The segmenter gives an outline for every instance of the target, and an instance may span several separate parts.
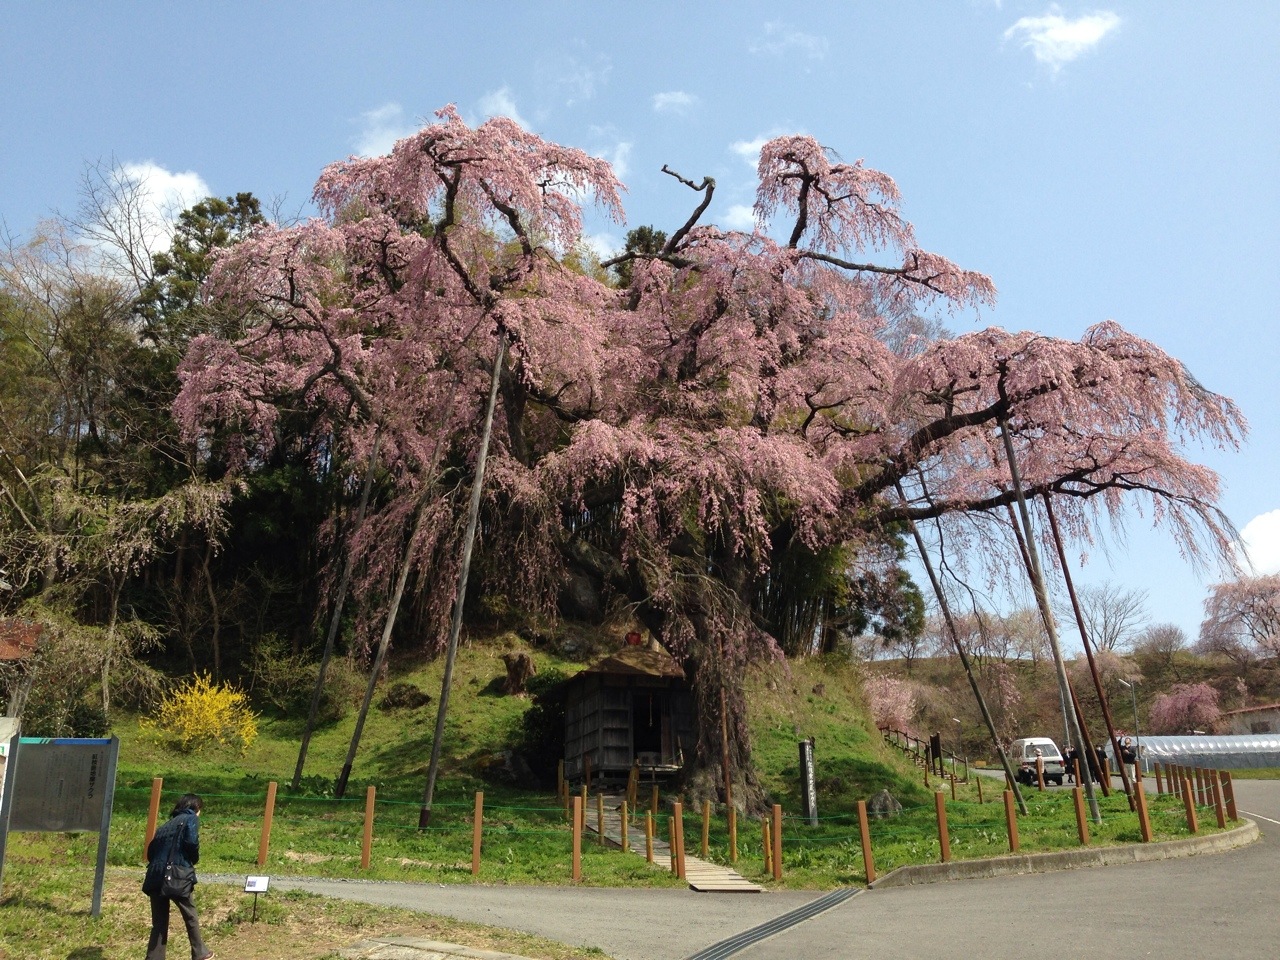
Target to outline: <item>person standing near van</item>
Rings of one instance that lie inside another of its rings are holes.
[[[151,900],[152,927],[145,960],[165,960],[167,947],[171,903],[176,905],[183,919],[190,945],[192,960],[211,960],[215,954],[205,946],[201,936],[197,911],[193,898],[195,881],[194,868],[199,859],[199,841],[198,826],[203,801],[197,794],[186,794],[179,799],[168,821],[158,829],[147,849],[148,864],[142,888]]]

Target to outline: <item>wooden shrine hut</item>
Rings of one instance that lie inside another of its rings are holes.
[[[635,764],[645,777],[655,779],[677,773],[696,746],[695,705],[683,670],[670,654],[654,644],[648,647],[629,645],[580,672],[568,681],[566,705],[565,774],[568,779],[581,781],[589,768],[592,778],[625,779]]]

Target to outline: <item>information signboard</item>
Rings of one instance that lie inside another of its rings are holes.
[[[91,914],[98,917],[100,912],[119,743],[119,739],[44,739],[13,736],[8,743],[5,786],[0,804],[0,880],[3,876],[4,856],[9,832],[65,832],[96,831],[100,834]]]

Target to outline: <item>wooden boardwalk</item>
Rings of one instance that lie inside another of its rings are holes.
[[[743,877],[731,868],[688,855],[686,843],[685,864],[685,879],[691,889],[700,892],[724,892],[761,893],[763,888]],[[605,797],[604,840],[616,847],[622,848],[622,826],[620,813],[621,797]],[[628,850],[642,857],[647,856],[642,815],[627,829]],[[653,842],[654,866],[660,869],[671,870],[671,852],[668,843],[657,836],[657,824],[662,819],[658,816],[655,820],[655,834]],[[586,830],[598,835],[597,812],[593,809],[584,815]]]

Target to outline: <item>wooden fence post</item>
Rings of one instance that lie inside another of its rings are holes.
[[[736,863],[738,859],[737,822],[736,808],[729,805],[728,814],[729,850],[731,863]]]
[[[650,809],[655,816],[658,814],[659,808],[659,790],[658,786],[655,782],[652,786]]]
[[[1228,816],[1233,822],[1239,820],[1234,791],[1234,785],[1232,775],[1229,770],[1221,770],[1220,774],[1226,807]]]
[[[148,849],[156,831],[163,783],[163,778],[153,778],[144,838],[142,862],[149,863]]]
[[[950,780],[950,784],[951,798],[954,803],[956,800],[956,779],[954,773]]]
[[[621,803],[620,814],[621,831],[620,831],[621,849],[623,853],[629,852],[629,809],[628,802],[625,798]]]
[[[1153,765],[1157,788],[1157,795],[1162,795],[1164,791],[1163,781],[1161,773],[1161,765],[1157,763]]]
[[[1153,834],[1142,777],[1139,769],[1135,776],[1134,783],[1134,792],[1135,806],[1139,820],[1140,832],[1143,842],[1152,842]]]
[[[677,835],[676,818],[673,816],[668,818],[668,842],[670,861],[670,872],[678,877],[679,873],[679,864],[677,846]]]
[[[1081,845],[1088,845],[1090,841],[1089,829],[1084,805],[1082,788],[1078,785],[1073,788],[1073,801],[1077,823],[1079,841]]]
[[[942,791],[935,791],[935,807],[940,845],[941,862],[945,863],[950,861],[951,857],[950,842],[948,829],[944,795]]]
[[[581,872],[582,820],[583,816],[582,801],[580,797],[574,796],[572,807],[572,880],[576,882],[581,880]]]
[[[645,828],[646,858],[648,863],[653,863],[654,859],[653,845],[654,839],[654,816],[652,811],[646,811],[645,816]]]
[[[677,876],[681,879],[685,879],[685,848],[683,814],[683,801],[678,800],[673,806],[673,815],[675,834],[675,853],[677,865]]]
[[[604,822],[604,798],[602,793],[596,794],[598,844],[602,847],[606,845],[605,829]]]
[[[1184,785],[1183,794],[1184,804],[1188,829],[1190,833],[1194,834],[1198,832],[1198,824],[1195,807],[1195,798],[1193,794],[1193,788],[1189,779],[1184,779],[1183,784]]]
[[[373,836],[374,814],[376,791],[376,787],[371,785],[367,787],[362,840],[361,869],[369,870],[371,861],[371,849]]]
[[[1218,771],[1210,771],[1211,777],[1210,782],[1211,790],[1217,825],[1220,829],[1226,827],[1226,816]]]
[[[477,791],[475,797],[473,819],[472,857],[471,870],[473,876],[478,875],[480,869],[482,836],[483,812],[483,791]]]
[[[701,836],[700,855],[704,860],[708,857],[709,851],[710,799],[704,799],[702,810],[702,823]]]
[[[1003,793],[1006,819],[1006,824],[1009,841],[1010,852],[1017,852],[1019,845],[1018,829],[1014,801],[1014,795],[1011,790],[1007,790]]]
[[[773,874],[772,859],[772,844],[770,834],[770,823],[768,815],[761,818],[762,835],[763,861],[764,872],[769,875]]]
[[[776,803],[772,809],[772,836],[773,854],[772,858],[773,876],[775,880],[781,880],[783,864],[782,847],[782,806]]]
[[[984,802],[982,781],[985,778],[980,774],[976,776],[974,781],[977,789],[978,799],[979,804],[985,803]]]
[[[275,808],[276,796],[278,785],[276,781],[271,781],[268,785],[264,814],[264,819],[261,834],[257,861],[257,865],[261,867],[265,865],[267,859],[272,822]]]
[[[857,803],[857,812],[864,867],[868,885],[876,879],[876,874],[870,836],[866,802],[860,799]]]

